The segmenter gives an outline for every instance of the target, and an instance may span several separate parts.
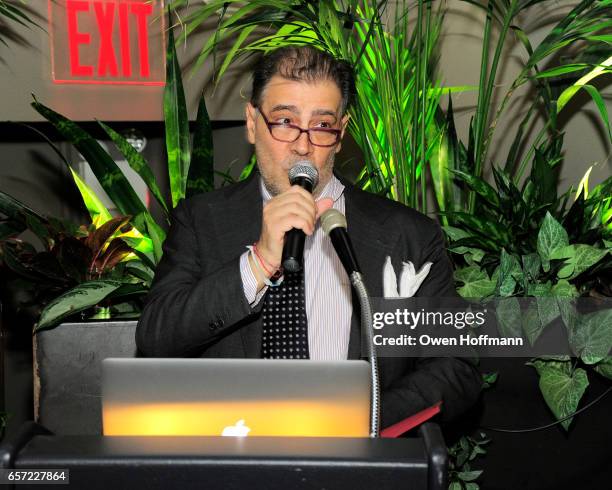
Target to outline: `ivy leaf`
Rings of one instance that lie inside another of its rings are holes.
[[[595,371],[611,380],[612,378],[612,357],[607,357],[598,363],[594,366]]]
[[[539,275],[541,263],[539,255],[536,253],[532,253],[527,255],[523,255],[522,258],[523,269],[524,273],[531,282],[535,281]]]
[[[555,297],[558,308],[562,319],[570,335],[574,331],[576,323],[577,315],[574,303],[574,298],[578,298],[579,294],[575,286],[574,286],[565,280],[561,280],[551,288],[551,296]]]
[[[512,297],[510,298],[501,298],[496,303],[496,316],[498,323],[498,331],[502,337],[522,337],[521,327],[522,323],[521,314],[521,310],[519,302],[517,298]]]
[[[580,296],[575,286],[571,284],[566,280],[561,280],[552,287],[550,292],[552,296],[556,297],[569,298],[574,298]]]
[[[550,260],[553,253],[557,250],[569,245],[568,235],[566,231],[559,222],[554,219],[548,210],[538,234],[537,245],[537,251],[541,259],[543,268],[546,273],[550,270]]]
[[[523,271],[517,259],[514,255],[509,254],[503,249],[502,249],[500,261],[499,274],[497,285],[497,289],[499,296],[506,297],[512,295],[516,286],[517,280],[523,279]]]
[[[578,368],[572,374],[570,361],[564,362],[535,360],[532,364],[536,369],[540,377],[539,383],[540,389],[547,404],[557,419],[558,421],[576,411],[580,400],[589,384],[587,374],[584,369]],[[573,417],[560,423],[567,432],[573,419]]]
[[[538,313],[537,304],[531,303],[527,309],[522,316],[522,328],[528,340],[532,346],[534,345],[542,331],[544,326],[543,326]]]
[[[612,348],[612,309],[608,309],[588,314],[581,316],[578,323],[573,330],[570,336],[570,344],[574,350],[586,364],[593,364],[597,363],[609,355]]]
[[[582,244],[567,246],[557,251],[552,254],[551,259],[562,258],[566,259],[564,266],[558,272],[558,277],[564,279],[571,280],[594,265],[607,255],[608,250],[595,247],[590,245]]]
[[[483,471],[481,470],[476,470],[474,471],[468,471],[458,472],[457,475],[461,480],[467,482],[471,482],[475,480],[481,475]]]
[[[465,285],[457,289],[461,296],[465,298],[481,298],[489,296],[494,292],[496,284],[496,280],[489,278],[485,270],[483,270],[476,266],[470,266],[456,271],[455,276],[455,280]]]
[[[489,388],[496,383],[498,377],[498,373],[496,372],[491,372],[489,373],[483,373],[482,375],[483,385],[483,389],[485,389]],[[471,456],[470,459],[474,459]]]

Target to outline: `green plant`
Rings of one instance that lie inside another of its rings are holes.
[[[485,437],[485,433],[479,432],[477,438],[466,436],[462,436],[457,443],[453,444],[449,449],[449,490],[478,490],[480,487],[476,481],[483,472],[483,470],[472,470],[470,463],[475,460],[478,456],[486,454],[484,447],[491,441]]]
[[[499,318],[502,327],[511,331],[522,330],[531,344],[535,343],[544,330],[557,318],[561,318],[567,329],[569,342],[576,357],[535,358],[530,363],[538,372],[542,396],[557,419],[561,420],[574,412],[588,385],[589,374],[595,372],[612,379],[610,368],[611,359],[606,357],[612,346],[612,309],[608,308],[589,314],[577,314],[573,305],[575,297],[611,297],[612,271],[612,214],[610,210],[612,177],[588,192],[588,178],[583,179],[571,206],[567,206],[573,188],[558,198],[556,192],[556,176],[544,159],[534,162],[531,174],[519,190],[504,171],[495,169],[497,189],[480,179],[461,173],[456,173],[459,180],[473,190],[481,201],[475,214],[449,213],[449,218],[461,224],[463,228],[445,227],[458,267],[455,277],[460,286],[457,291],[465,297],[476,298],[488,297],[503,298],[503,318]],[[535,298],[526,311],[522,311],[516,296]],[[568,418],[560,423],[567,431],[572,419]]]
[[[19,3],[11,2],[7,0],[0,0],[0,20],[5,19],[8,21],[16,23],[26,27],[37,26],[37,25],[26,13],[24,8],[26,4],[24,0],[19,0]],[[7,42],[4,38],[6,34],[3,29],[0,29],[0,42],[6,46],[8,46]]]
[[[391,14],[388,1],[292,1],[260,0],[249,2],[215,0],[203,5],[184,17],[184,38],[209,19],[215,17],[218,27],[202,47],[195,70],[211,55],[215,63],[217,84],[235,60],[259,52],[265,52],[286,45],[312,45],[352,64],[356,71],[357,100],[350,112],[349,130],[359,145],[364,155],[364,166],[358,181],[362,187],[426,211],[426,166],[432,146],[430,142],[441,138],[441,126],[435,118],[441,89],[434,79],[439,35],[444,15],[444,2],[434,9],[433,2],[418,0],[415,5],[416,27],[411,31],[409,24],[412,12],[407,1],[397,2]],[[179,9],[189,3],[185,0],[175,0],[168,5],[172,9]],[[228,48],[217,66],[217,56],[224,46]]]
[[[438,205],[441,211],[462,211],[470,214],[476,211],[477,192],[470,188],[465,196],[464,189],[455,185],[453,171],[458,170],[480,178],[484,176],[486,167],[494,165],[488,161],[490,148],[499,122],[511,100],[516,100],[517,89],[528,84],[534,92],[527,92],[529,109],[522,118],[505,161],[500,164],[516,185],[520,183],[530,162],[544,159],[551,167],[561,163],[563,137],[558,124],[559,115],[569,107],[568,102],[582,89],[593,98],[609,137],[611,133],[606,106],[600,93],[591,81],[611,72],[612,60],[609,47],[612,38],[609,33],[612,15],[612,2],[608,0],[583,0],[559,21],[554,26],[538,45],[532,46],[527,34],[521,27],[521,16],[536,5],[543,4],[545,0],[514,0],[507,2],[465,0],[486,11],[479,81],[477,106],[470,125],[468,146],[458,140],[455,132],[451,102],[447,114],[447,134],[437,144],[431,166]],[[498,80],[504,50],[511,36],[523,47],[527,58],[509,88]],[[534,135],[533,124],[540,117],[545,122]],[[501,95],[501,101],[496,107],[492,102],[496,94]],[[491,35],[495,27],[499,36]]]
[[[114,218],[91,189],[81,179],[58,149],[42,134],[69,169],[92,220],[91,236],[96,237],[114,228],[113,239],[97,250],[113,267],[109,274],[90,275],[86,281],[64,291],[57,298],[50,294],[42,299],[44,308],[35,329],[51,328],[70,315],[106,303],[116,304],[116,298],[129,295],[132,299],[145,296],[155,267],[161,258],[163,242],[165,238],[164,224],[155,221],[113,159],[94,138],[77,124],[35,100],[31,105],[51,123],[64,139],[72,143],[85,159],[105,191],[123,216],[129,216],[130,232],[115,237],[116,225],[123,226],[128,222],[121,218]],[[129,164],[142,178],[152,195],[159,203],[165,216],[164,221],[169,222],[170,211],[180,199],[213,189],[212,133],[203,95],[200,101],[193,139],[193,147],[190,146],[189,124],[180,70],[177,59],[173,35],[170,29],[168,38],[166,86],[164,92],[164,113],[170,194],[169,203],[163,196],[147,162],[120,134],[104,123],[99,124],[121,152]],[[9,196],[2,194],[0,211],[8,217],[0,226],[0,240],[29,228],[38,233],[44,243],[49,233],[61,233],[61,228],[53,229],[58,221],[44,218]],[[129,269],[129,277],[138,276],[138,286],[127,284],[113,275],[118,269]],[[67,268],[78,269],[83,258],[77,254],[64,261]],[[128,266],[115,260],[129,247],[133,254]],[[76,244],[74,233],[66,233],[60,243],[64,246]],[[26,258],[23,254],[36,256],[28,245],[19,244],[22,259]],[[15,246],[9,245],[4,249],[15,252]],[[61,254],[61,248],[46,251]],[[97,262],[84,260],[91,266],[96,266]],[[115,254],[107,258],[108,248]],[[50,290],[57,294],[61,288]],[[75,285],[68,281],[63,286]]]
[[[44,329],[51,325],[49,318],[56,321],[90,308],[89,294],[83,292],[98,289],[97,294],[106,293],[104,300],[105,311],[115,316],[136,315],[141,307],[132,301],[135,296],[141,295],[149,288],[153,275],[153,264],[147,265],[138,259],[138,252],[128,245],[126,241],[134,236],[134,230],[129,224],[129,217],[112,218],[97,228],[95,224],[78,227],[52,218],[30,215],[28,222],[14,227],[16,232],[0,241],[0,258],[5,267],[3,274],[10,287],[27,294],[28,299],[20,301],[16,308],[22,310],[33,309],[31,315],[39,319],[36,329]],[[4,214],[13,215],[3,223],[18,223],[23,217],[21,209],[5,194],[0,192],[0,208]],[[37,250],[32,244],[17,238],[18,230],[26,226],[35,233],[44,250]],[[63,298],[58,307],[54,307],[59,296]],[[48,304],[43,315],[41,309]],[[12,203],[13,213],[8,209]]]

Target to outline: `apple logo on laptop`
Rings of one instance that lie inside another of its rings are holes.
[[[232,426],[228,426],[224,428],[221,435],[223,436],[227,436],[242,437],[247,436],[251,429],[250,427],[246,426],[244,421],[245,420],[241,419],[236,422],[236,424]]]

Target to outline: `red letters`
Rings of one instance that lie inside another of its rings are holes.
[[[149,77],[149,50],[148,45],[147,18],[152,12],[152,7],[150,4],[134,3],[131,10],[137,16],[138,20],[139,47],[140,49],[140,72],[142,77]]]
[[[69,49],[71,73],[74,76],[93,76],[93,66],[80,66],[79,57],[79,44],[90,44],[90,35],[86,33],[82,33],[78,32],[77,15],[79,11],[89,11],[89,2],[82,0],[68,0],[66,5],[68,24]]]
[[[132,72],[131,67],[130,42],[128,18],[128,3],[123,3],[119,5],[120,31],[121,59],[122,59],[122,73],[124,77],[130,77]]]
[[[118,72],[114,49],[112,41],[112,33],[113,35],[115,4],[112,2],[104,2],[96,1],[94,4],[100,40],[99,54],[98,59],[98,76],[106,76],[107,69],[110,70],[111,76],[117,76]]]
[[[131,78],[133,73],[130,41],[133,38],[138,40],[138,59],[140,77],[145,79],[151,77],[148,24],[153,13],[153,4],[134,0],[66,0],[66,11],[71,77],[94,77],[94,68],[98,78],[119,77],[118,59],[121,59],[121,77]],[[91,40],[98,40],[97,65],[81,65],[80,56],[80,46],[85,50],[87,46],[97,46]],[[91,32],[79,31],[79,18],[82,30],[90,25]],[[132,36],[130,31],[136,29],[136,36]],[[119,50],[114,50],[118,40]],[[118,36],[115,31],[118,25]]]

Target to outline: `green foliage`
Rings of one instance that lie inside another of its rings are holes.
[[[27,27],[35,26],[40,27],[26,12],[26,6],[24,0],[20,0],[20,4],[11,3],[6,0],[0,0],[0,18]],[[6,31],[0,29],[0,41],[3,45],[8,46],[8,44],[5,38],[7,33]]]
[[[387,196],[426,211],[425,184],[427,162],[433,149],[429,141],[435,142],[442,137],[441,126],[437,120],[438,105],[441,89],[434,78],[438,40],[443,19],[444,1],[435,9],[432,2],[417,1],[413,10],[408,2],[397,2],[394,14],[390,15],[388,1],[322,1],[318,2],[262,0],[247,2],[213,0],[180,16],[184,23],[184,38],[213,18],[219,26],[203,45],[195,69],[199,68],[206,58],[212,57],[216,67],[215,78],[217,84],[235,61],[253,54],[292,44],[310,45],[350,62],[356,71],[357,99],[354,107],[350,108],[349,130],[363,151],[365,161],[358,183],[367,190]],[[189,3],[184,0],[169,1],[169,9],[180,9]]]
[[[100,307],[109,308],[112,315],[138,315],[141,301],[151,284],[155,266],[161,259],[165,233],[162,223],[157,223],[142,202],[123,173],[111,157],[90,134],[77,124],[35,100],[31,106],[51,123],[64,139],[72,143],[85,159],[105,191],[123,216],[113,218],[100,199],[81,179],[61,153],[46,136],[42,135],[68,167],[92,220],[87,229],[41,216],[21,203],[0,191],[0,212],[7,217],[0,222],[0,246],[2,263],[9,268],[21,285],[31,292],[29,306],[36,305],[38,311],[43,308],[35,330],[53,327],[76,313],[90,314]],[[172,208],[181,199],[213,188],[212,132],[203,94],[199,105],[192,150],[189,144],[189,125],[182,80],[173,39],[170,32],[167,53],[167,77],[164,95],[164,109],[170,188]],[[149,164],[124,137],[107,125],[99,123],[129,164],[140,176],[163,210],[165,223],[169,222],[170,207],[161,192]],[[30,229],[38,236],[46,250],[39,253],[29,244],[14,238],[25,229]]]
[[[486,454],[484,447],[491,441],[485,437],[485,433],[479,432],[476,437],[463,436],[454,444],[449,449],[449,490],[478,490],[480,487],[476,481],[483,472],[482,470],[471,470],[471,464],[478,456]]]
[[[39,315],[41,308],[50,303],[56,304],[52,312],[44,310],[45,326],[97,304],[85,304],[80,308],[75,308],[74,304],[57,301],[58,297],[85,283],[92,289],[98,284],[102,288],[107,280],[111,279],[118,284],[138,285],[140,289],[149,287],[153,276],[153,264],[145,265],[138,258],[139,252],[125,240],[132,240],[133,244],[140,245],[143,241],[135,237],[135,231],[129,223],[131,218],[120,216],[86,226],[77,227],[69,223],[28,213],[28,207],[0,192],[0,208],[6,216],[4,223],[25,221],[24,225],[35,234],[44,250],[38,250],[31,244],[18,239],[20,226],[14,227],[17,231],[0,242],[0,259],[4,279],[15,289],[23,289],[27,296],[16,308],[23,309],[34,307]],[[106,301],[106,306],[112,309],[120,307],[125,311],[130,311],[133,316],[139,312],[139,304],[131,301],[132,292],[123,289]],[[103,295],[99,300],[106,299],[107,295]]]
[[[532,171],[520,190],[516,187],[504,170],[494,169],[495,187],[490,187],[481,179],[455,172],[457,180],[476,192],[476,210],[472,215],[461,212],[449,212],[444,215],[450,224],[444,227],[458,268],[455,274],[461,296],[484,297],[490,295],[505,297],[514,295],[527,296],[545,296],[551,294],[551,288],[567,287],[571,284],[581,295],[605,286],[605,278],[612,267],[612,258],[605,240],[612,231],[601,215],[607,213],[612,182],[612,177],[599,185],[590,193],[584,186],[569,209],[566,204],[573,189],[558,197],[556,191],[557,177],[553,169],[535,162]],[[491,285],[492,277],[496,277],[495,286]],[[549,282],[548,290],[541,289]],[[497,202],[491,196],[494,192]]]
[[[525,336],[533,346],[546,327],[560,317],[568,330],[570,346],[576,357],[574,365],[569,357],[564,361],[539,358],[532,361],[540,379],[540,389],[547,404],[558,420],[574,412],[588,385],[588,375],[594,371],[605,376],[611,375],[607,358],[612,346],[612,309],[579,315],[573,301],[580,296],[608,295],[607,282],[612,269],[612,256],[609,243],[610,227],[606,217],[612,183],[610,178],[589,192],[588,171],[580,186],[572,206],[566,206],[573,189],[558,197],[556,191],[556,175],[547,162],[536,157],[531,172],[521,189],[517,188],[505,171],[494,168],[495,186],[490,188],[480,179],[455,171],[456,178],[476,193],[476,209],[469,219],[465,219],[465,213],[447,213],[446,217],[451,224],[445,227],[458,267],[455,273],[459,293],[465,297],[496,297],[496,314],[501,334],[508,336]],[[509,240],[502,234],[495,234],[495,228],[481,228],[479,224],[486,221],[498,224],[510,234]],[[522,311],[516,296],[535,298]],[[561,424],[567,430],[572,422],[569,418]]]
[[[557,419],[561,419],[576,411],[579,402],[589,384],[587,373],[583,368],[572,368],[571,361],[552,361],[536,360],[529,364],[534,366],[538,372],[540,379],[539,385],[542,393],[547,404],[554,414]],[[569,418],[560,423],[567,431],[573,418]]]

